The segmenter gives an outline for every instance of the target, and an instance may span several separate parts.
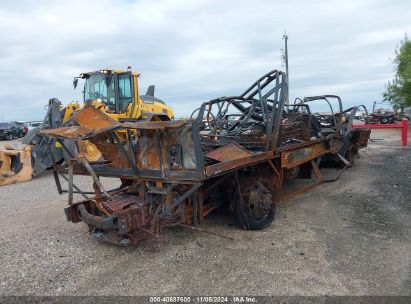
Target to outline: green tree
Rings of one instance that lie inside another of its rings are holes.
[[[404,38],[397,47],[395,53],[395,58],[393,61],[395,69],[395,78],[391,81],[387,82],[385,91],[383,95],[384,100],[391,102],[395,110],[399,110],[402,112],[404,108],[411,106],[411,43],[408,38],[406,33]]]

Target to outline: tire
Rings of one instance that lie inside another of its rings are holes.
[[[241,199],[239,194],[237,195],[236,204],[236,216],[241,225],[244,229],[255,230],[260,230],[270,226],[270,225],[274,219],[275,213],[275,205],[277,197],[273,188],[270,183],[261,178],[248,177],[240,179],[240,183]]]
[[[386,117],[382,117],[381,119],[380,117],[380,123],[383,124],[387,124],[389,121],[390,120]]]
[[[22,138],[23,137],[23,133],[21,132],[19,132],[18,137],[18,138]]]
[[[9,136],[9,140],[13,140],[14,138],[12,133],[10,133]]]
[[[75,158],[78,154],[78,148],[75,140],[65,139],[64,138],[63,142],[66,147]],[[71,158],[71,157],[66,150],[62,148],[63,149],[62,151],[63,159],[66,165],[68,165],[69,161]]]

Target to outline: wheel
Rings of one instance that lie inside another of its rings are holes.
[[[240,223],[244,229],[257,230],[263,229],[269,226],[274,219],[276,198],[275,191],[270,183],[261,178],[245,177],[240,178],[240,188],[241,198],[239,193],[237,196],[236,203],[236,216]]]
[[[21,132],[20,131],[18,137],[21,138],[23,137],[23,133]]]
[[[13,140],[14,138],[12,133],[10,133],[9,136],[9,140]]]
[[[74,158],[75,157],[78,155],[78,148],[75,140],[67,139],[62,140],[62,141],[64,145]],[[62,154],[64,162],[68,165],[69,161],[72,157],[70,155],[66,150],[67,149],[62,148]]]
[[[380,123],[383,124],[387,124],[389,120],[388,119],[387,117],[384,117],[380,118]]]
[[[77,143],[78,151],[85,154],[86,158],[89,162],[95,162],[104,160],[101,151],[99,151],[96,145],[87,140],[79,140]]]

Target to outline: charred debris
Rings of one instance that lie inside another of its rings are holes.
[[[298,99],[292,104],[286,105],[288,90],[285,72],[273,70],[261,77],[239,96],[223,97],[204,102],[187,120],[122,122],[116,121],[91,106],[87,106],[72,117],[63,127],[40,132],[62,147],[70,155],[68,146],[81,141],[91,141],[101,152],[104,159],[91,163],[81,155],[70,157],[62,164],[56,162],[53,167],[55,180],[59,194],[68,193],[68,206],[65,211],[68,220],[74,223],[83,222],[88,225],[91,234],[119,244],[136,243],[145,238],[158,235],[164,227],[179,225],[191,227],[199,227],[209,213],[219,207],[235,213],[242,228],[258,230],[269,226],[275,217],[275,206],[283,197],[283,185],[293,178],[314,178],[315,182],[290,194],[300,193],[324,181],[318,166],[326,161],[340,167],[350,165],[359,149],[367,146],[370,129],[352,129],[354,114],[364,106],[354,107],[344,110],[340,97],[332,95],[315,96]],[[75,182],[75,175],[89,175],[95,192],[84,192]],[[117,189],[105,189],[99,177],[113,177],[121,179],[121,187]],[[327,114],[311,113],[310,103],[323,101],[330,109]],[[82,200],[74,201],[74,193],[82,195]],[[61,180],[67,181],[69,188],[63,189]]]

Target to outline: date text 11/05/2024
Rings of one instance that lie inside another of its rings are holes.
[[[256,297],[242,296],[197,296],[193,297],[187,296],[165,296],[159,297],[155,296],[149,298],[149,303],[256,303],[257,301]]]

